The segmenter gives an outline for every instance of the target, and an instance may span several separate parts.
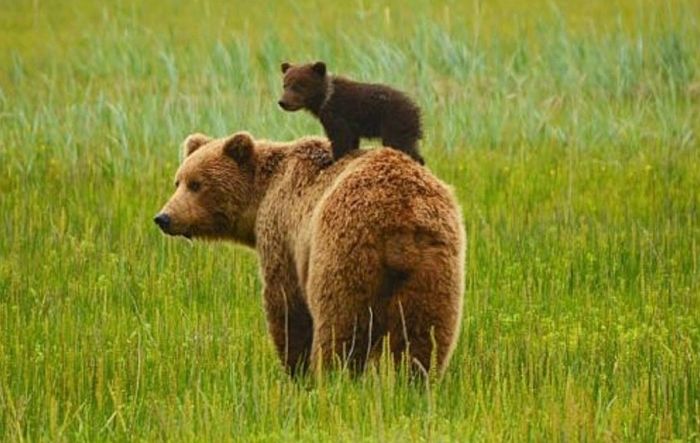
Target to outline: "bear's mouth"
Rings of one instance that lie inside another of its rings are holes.
[[[280,108],[286,111],[293,112],[298,110],[302,107],[297,105],[296,105],[285,102],[281,100],[277,103],[279,104]]]
[[[184,229],[173,235],[178,235],[187,239],[187,240],[191,240],[195,237],[200,238],[217,238],[223,235],[226,231],[229,221],[228,217],[223,213],[218,212],[213,214],[213,219],[211,223],[204,226],[190,225],[183,227]]]

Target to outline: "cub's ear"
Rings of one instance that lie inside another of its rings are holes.
[[[237,163],[242,164],[246,163],[252,158],[254,149],[254,141],[251,135],[247,132],[238,132],[227,138],[224,142],[223,146],[224,154],[235,160]]]
[[[326,67],[325,63],[321,61],[318,61],[313,64],[312,68],[315,73],[322,77],[325,76],[326,72]]]
[[[207,143],[212,140],[212,138],[203,134],[199,133],[193,133],[187,137],[183,143],[183,156],[186,158],[199,148]]]
[[[286,73],[289,68],[291,68],[291,64],[287,62],[283,62],[281,65],[281,71],[283,74]]]

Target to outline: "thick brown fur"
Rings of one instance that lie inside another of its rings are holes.
[[[334,159],[337,160],[352,150],[359,148],[360,137],[381,138],[383,145],[405,152],[421,164],[425,163],[418,151],[418,142],[422,136],[420,110],[416,104],[402,92],[385,85],[356,82],[342,77],[328,75],[324,62],[317,62],[312,64],[294,65],[284,62],[281,66],[284,77],[284,93],[278,103],[284,110],[291,111],[306,109],[320,120],[328,137],[331,141]]]
[[[464,285],[465,238],[460,209],[450,189],[428,171],[394,150],[384,148],[356,151],[327,167],[318,166],[331,157],[329,141],[319,138],[305,138],[285,144],[253,139],[248,133],[238,133],[228,138],[213,140],[199,134],[189,137],[185,143],[187,155],[176,175],[177,189],[156,220],[166,233],[188,237],[232,240],[257,250],[264,284],[264,302],[270,333],[279,356],[290,373],[319,368],[338,360],[355,370],[361,370],[369,360],[375,360],[385,345],[398,363],[404,355],[418,368],[442,372],[449,360],[459,333]]]

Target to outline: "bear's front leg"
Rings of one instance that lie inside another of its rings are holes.
[[[308,310],[301,296],[301,291],[294,288],[284,287],[278,284],[266,285],[264,297],[267,320],[269,330],[279,357],[290,375],[302,374],[308,369],[313,333],[313,322]]]
[[[323,116],[321,120],[327,136],[331,142],[333,155],[334,160],[338,160],[346,154],[354,149],[358,149],[360,140],[358,136],[347,121],[339,117],[329,117]]]

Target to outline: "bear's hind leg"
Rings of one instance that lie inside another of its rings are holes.
[[[390,338],[389,348],[396,365],[407,357],[411,369],[424,374],[434,371],[441,375],[449,361],[457,339],[461,317],[462,298],[460,281],[461,275],[457,266],[449,266],[445,259],[445,265],[435,269],[418,267],[411,271],[408,278],[393,294],[387,307],[387,333]]]
[[[368,256],[361,261],[361,266],[347,264],[340,269],[336,269],[332,260],[314,262],[309,272],[309,283],[307,289],[309,296],[309,304],[314,320],[314,330],[311,357],[312,370],[317,371],[340,364],[354,373],[362,371],[374,347],[385,334],[385,301],[376,298],[381,286],[381,265]]]
[[[424,159],[418,151],[417,144],[418,139],[416,137],[403,135],[398,135],[390,131],[386,131],[382,137],[382,142],[383,146],[394,148],[407,154],[417,162],[423,166],[425,163]]]

